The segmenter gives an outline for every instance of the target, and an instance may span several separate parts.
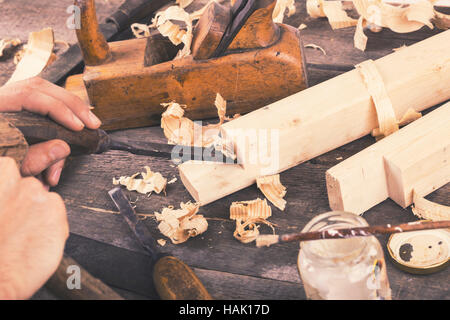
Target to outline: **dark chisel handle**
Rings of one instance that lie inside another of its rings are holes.
[[[86,128],[81,131],[73,131],[55,122],[49,118],[40,115],[25,111],[11,113],[3,113],[0,115],[21,131],[29,145],[55,139],[59,139],[68,143],[71,148],[71,154],[75,155],[86,154],[99,153],[109,150],[110,138],[103,130],[91,130]]]
[[[65,254],[58,268],[51,278],[48,281],[45,286],[53,292],[59,299],[74,300],[123,300],[123,298],[111,288],[101,281],[93,276],[88,272],[74,260]],[[69,266],[78,266],[80,269],[80,274],[81,288],[68,289],[67,282],[69,275],[67,273]]]
[[[172,256],[164,256],[155,263],[153,270],[153,278],[155,287],[161,299],[166,300],[212,300],[212,298],[194,272],[182,261]]]

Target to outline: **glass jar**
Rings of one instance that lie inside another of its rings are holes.
[[[364,300],[391,299],[391,292],[387,275],[383,251],[379,242],[373,235],[365,237],[355,237],[343,239],[333,239],[306,241],[301,242],[298,258],[298,269],[303,283],[307,298],[316,300],[320,299],[335,300]],[[335,211],[319,215],[310,221],[301,232],[320,231],[344,228],[369,226],[361,216],[345,212]]]

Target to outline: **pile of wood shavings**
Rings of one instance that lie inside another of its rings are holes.
[[[307,12],[313,18],[327,17],[332,28],[337,29],[356,26],[354,38],[354,46],[364,52],[367,44],[368,38],[364,33],[364,28],[368,27],[375,32],[380,31],[383,27],[388,28],[397,33],[407,33],[419,30],[422,26],[427,26],[431,29],[435,26],[441,29],[446,29],[450,28],[450,16],[439,12],[434,9],[434,4],[435,0],[422,0],[403,6],[399,6],[386,3],[381,0],[352,0],[353,6],[359,15],[358,20],[349,17],[342,6],[342,1],[307,0]]]
[[[132,191],[137,191],[138,193],[150,195],[152,192],[156,192],[158,194],[165,190],[167,183],[167,179],[162,176],[160,172],[152,172],[149,166],[145,166],[146,172],[138,172],[131,176],[122,176],[118,179],[113,178],[113,184],[126,186],[127,190]],[[142,178],[136,178],[141,174]]]
[[[232,119],[226,116],[226,100],[217,92],[215,103],[219,119],[219,123],[202,126],[188,118],[184,116],[184,111],[183,106],[175,102],[163,103],[162,106],[166,108],[161,117],[161,126],[167,139],[169,144],[174,144],[187,146],[208,147],[214,145],[215,148],[227,156],[234,159],[235,155],[226,149],[219,135],[221,125],[226,121],[237,118],[239,114],[234,115]]]
[[[180,205],[180,209],[175,209],[172,207],[163,208],[161,213],[155,212],[156,220],[160,222],[158,228],[162,234],[170,239],[174,245],[187,241],[190,237],[194,237],[206,231],[209,225],[203,215],[198,215],[199,208],[199,204],[189,202],[185,203],[181,202]]]
[[[248,243],[254,241],[259,235],[259,227],[256,223],[262,223],[271,227],[275,234],[274,228],[272,223],[266,220],[272,214],[271,209],[266,200],[262,200],[258,198],[254,200],[233,202],[230,207],[230,219],[236,221],[236,229],[233,235],[238,240],[243,243]]]
[[[174,59],[174,60],[183,58],[191,54],[191,47],[193,36],[193,25],[195,21],[199,19],[211,3],[217,0],[212,0],[200,9],[192,13],[188,13],[185,8],[192,4],[194,0],[177,0],[175,5],[167,8],[157,13],[153,19],[150,25],[135,23],[131,25],[131,29],[136,38],[141,38],[150,36],[150,29],[154,28],[158,30],[160,34],[168,38],[176,47],[182,43],[184,44],[183,48],[178,52]],[[288,17],[295,13],[295,0],[277,0],[273,13],[273,19],[275,22],[282,23],[287,9],[287,15]],[[185,27],[183,28],[171,21],[179,21],[184,23]],[[231,6],[233,3],[231,0]]]

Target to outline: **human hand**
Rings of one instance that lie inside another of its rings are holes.
[[[69,231],[65,207],[61,197],[55,193],[48,192],[40,181],[33,177],[22,178],[14,160],[4,157],[0,159],[0,299],[28,299],[47,281],[57,268],[62,258],[65,242],[69,236]]]
[[[97,129],[101,124],[100,120],[90,111],[89,106],[84,103],[80,98],[60,87],[38,77],[16,82],[0,87],[0,112],[17,112],[25,110],[47,116],[47,115],[55,121],[74,131],[79,131],[86,127],[92,129]],[[54,186],[58,184],[65,159],[70,153],[70,147],[63,140],[52,140],[30,146],[29,150],[22,164],[21,171],[23,176],[37,176],[41,174],[45,183],[50,186]]]

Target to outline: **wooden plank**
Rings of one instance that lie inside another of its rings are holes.
[[[389,197],[401,206],[406,207],[412,203],[414,190],[420,195],[424,196],[450,181],[450,127],[448,123],[450,119],[450,103],[447,103],[420,119],[369,147],[327,171],[326,177],[329,201],[332,209],[352,212],[360,214]]]
[[[240,164],[236,165],[225,164],[212,166],[201,163],[185,162],[179,168],[183,182],[194,198],[204,204],[214,201],[244,188],[255,182],[258,176],[278,173],[367,134],[380,125],[377,121],[377,112],[371,95],[359,70],[353,70],[264,107],[222,125],[221,134],[234,151]],[[408,109],[423,110],[450,98],[450,90],[445,84],[450,81],[450,31],[446,31],[408,48],[386,56],[372,63],[380,75],[392,106],[389,111],[399,120]],[[228,179],[231,175],[236,178]]]

